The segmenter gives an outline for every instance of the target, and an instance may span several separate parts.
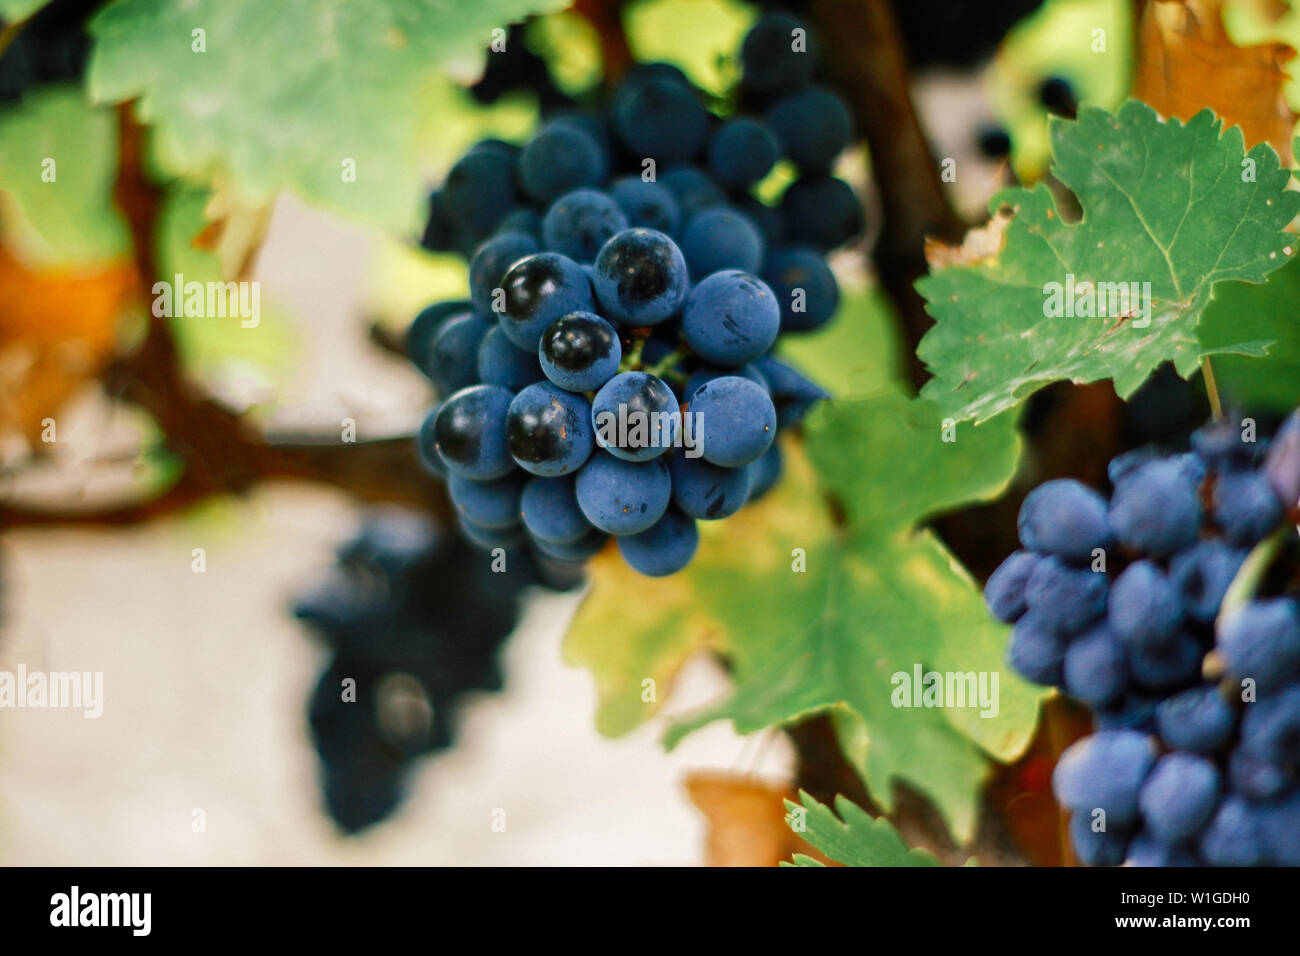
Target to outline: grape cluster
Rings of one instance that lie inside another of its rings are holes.
[[[1109,464],[1110,499],[1073,480],[1052,480],[1032,490],[1021,507],[1018,529],[1022,546],[989,577],[984,594],[992,614],[1013,626],[1007,657],[1014,670],[1035,683],[1059,687],[1094,710],[1097,732],[1066,749],[1053,775],[1058,800],[1071,812],[1070,837],[1079,860],[1090,865],[1300,865],[1300,596],[1287,587],[1300,564],[1288,509],[1300,499],[1300,417],[1292,417],[1269,443],[1254,440],[1253,421],[1214,420],[1191,435],[1191,450],[1173,455],[1148,446],[1118,456]],[[1226,606],[1224,600],[1250,554],[1253,566]]]
[[[716,117],[680,70],[665,63],[638,64],[597,109],[553,113],[522,147],[490,139],[471,147],[432,196],[424,246],[463,253],[469,261],[469,298],[433,304],[417,315],[408,333],[408,352],[442,397],[419,431],[420,454],[431,469],[445,476],[466,537],[483,548],[529,545],[557,560],[582,563],[615,536],[624,559],[641,574],[668,575],[689,564],[698,543],[696,521],[725,518],[770,489],[782,470],[777,431],[796,424],[825,392],[772,352],[781,334],[816,329],[832,319],[839,289],[824,256],[862,230],[862,209],[852,189],[830,171],[854,134],[850,114],[840,97],[816,81],[816,59],[802,24],[786,14],[761,17],[743,42],[740,101],[748,112]],[[783,158],[799,171],[774,208],[758,200],[754,189]]]
[[[53,0],[35,12],[27,22],[18,25],[16,34],[0,54],[0,104],[19,100],[25,91],[39,84],[75,79],[81,76],[90,51],[90,39],[84,28],[85,21],[100,0]],[[0,30],[7,25],[0,18]]]
[[[354,833],[386,818],[402,800],[408,770],[416,759],[445,749],[452,744],[454,715],[469,692],[500,690],[502,680],[496,664],[497,651],[516,624],[520,593],[531,584],[567,589],[578,582],[552,565],[538,565],[526,554],[507,554],[503,572],[495,573],[483,562],[470,560],[470,547],[455,533],[412,513],[396,510],[373,515],[357,538],[341,547],[333,573],[297,600],[294,612],[320,636],[333,654],[310,697],[309,718],[313,740],[322,764],[322,789],[327,810],[343,830]]]

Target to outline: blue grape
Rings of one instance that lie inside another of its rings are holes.
[[[508,550],[519,546],[524,541],[524,532],[518,524],[500,528],[483,526],[461,517],[457,523],[464,537],[472,544],[486,551],[490,551],[500,548]]]
[[[539,347],[540,367],[548,379],[560,387],[573,392],[584,392],[600,388],[616,373],[622,358],[621,346],[617,332],[606,320],[590,312],[574,312],[555,321],[544,330]]]
[[[1248,464],[1259,456],[1261,450],[1260,443],[1243,441],[1243,432],[1237,423],[1225,418],[1215,419],[1193,432],[1190,437],[1192,447],[1203,459],[1216,465],[1227,466],[1234,464]]]
[[[469,312],[447,318],[434,336],[425,371],[444,396],[475,383],[477,372],[477,354],[481,343],[492,327],[492,322],[477,313]]]
[[[498,325],[490,329],[479,345],[476,361],[479,380],[485,383],[498,385],[516,391],[541,378],[542,372],[536,354],[518,348],[508,337],[503,329]]]
[[[1206,863],[1216,866],[1258,866],[1265,861],[1266,855],[1257,821],[1257,812],[1244,800],[1236,796],[1228,796],[1220,804],[1200,836],[1197,844],[1200,856]]]
[[[781,306],[781,332],[800,332],[814,330],[823,326],[831,319],[838,305],[839,291],[835,277],[826,261],[816,250],[806,247],[790,247],[772,252],[763,266],[762,277],[772,289]]]
[[[447,474],[447,468],[441,457],[436,451],[436,438],[434,429],[440,405],[434,407],[422,422],[417,434],[417,450],[421,463],[428,472],[441,478],[445,478]]]
[[[1235,471],[1219,475],[1214,491],[1215,503],[1213,513],[1214,520],[1229,541],[1238,545],[1248,546],[1255,544],[1275,528],[1282,520],[1283,508],[1265,474],[1261,472]]]
[[[628,222],[622,211],[610,196],[592,189],[580,189],[568,193],[558,199],[550,206],[543,219],[543,237],[548,249],[561,253],[579,262],[592,262],[608,238],[627,228]]]
[[[598,142],[587,132],[575,124],[561,123],[545,126],[525,145],[518,162],[520,181],[525,191],[535,200],[546,204],[566,193],[579,188],[599,186],[604,180],[609,163]]]
[[[725,468],[711,464],[701,458],[686,457],[685,449],[678,448],[674,451],[670,459],[673,501],[685,513],[696,519],[713,520],[725,518],[738,511],[748,501],[753,475],[750,466],[739,468]]]
[[[1282,690],[1266,696],[1246,707],[1241,729],[1241,746],[1251,753],[1275,765],[1293,770],[1300,767],[1300,685],[1292,685]]]
[[[1154,733],[1156,729],[1156,714],[1159,700],[1130,690],[1122,702],[1109,708],[1097,711],[1095,715],[1097,729],[1102,731],[1124,729],[1139,731],[1143,733]]]
[[[1152,562],[1141,560],[1133,563],[1117,578],[1111,590],[1108,603],[1108,620],[1115,635],[1129,647],[1156,647],[1164,645],[1175,635],[1182,620],[1182,602],[1176,586]]]
[[[1145,687],[1156,689],[1176,687],[1188,683],[1200,673],[1204,651],[1195,637],[1183,631],[1169,643],[1154,647],[1128,647],[1129,671],[1134,680]]]
[[[1277,498],[1289,508],[1294,507],[1300,500],[1300,413],[1292,412],[1275,434],[1264,462],[1263,469]]]
[[[693,558],[699,542],[699,535],[695,520],[670,506],[658,521],[645,531],[618,537],[618,547],[624,559],[632,568],[645,575],[653,577],[667,576],[684,568]]]
[[[1221,783],[1219,772],[1213,763],[1203,757],[1179,752],[1174,752],[1161,757],[1141,788],[1139,802],[1146,828],[1159,840],[1167,844],[1177,844],[1190,839],[1210,820],[1220,795]]]
[[[1064,634],[1079,633],[1104,614],[1106,608],[1108,584],[1105,574],[1068,565],[1055,556],[1048,556],[1037,562],[1026,585],[1025,598],[1027,606],[1038,613],[1040,620]]]
[[[611,111],[614,129],[625,145],[638,157],[653,157],[660,166],[688,161],[700,150],[709,132],[709,116],[692,88],[670,78],[651,77],[637,82],[623,84],[614,96]]]
[[[554,321],[569,313],[577,311],[593,311],[595,307],[590,280],[582,266],[565,256],[555,253],[545,252],[528,256],[514,264],[501,279],[505,294],[505,311],[500,317],[500,324],[512,341],[521,348],[536,352],[543,331]]]
[[[1111,500],[1109,516],[1112,531],[1120,543],[1157,556],[1166,555],[1192,544],[1197,538],[1201,508],[1195,479],[1176,460],[1167,459],[1150,462],[1139,467],[1120,482]]]
[[[1088,866],[1116,866],[1124,861],[1131,835],[1127,830],[1108,827],[1100,831],[1092,829],[1092,817],[1084,813],[1076,813],[1069,822],[1070,841],[1081,863]]]
[[[1099,732],[1072,744],[1062,755],[1053,772],[1054,790],[1061,804],[1076,813],[1090,813],[1095,809],[1104,809],[1108,827],[1120,827],[1136,823],[1139,811],[1139,793],[1155,763],[1155,754],[1150,737],[1130,729]]]
[[[727,198],[722,189],[704,172],[693,166],[679,166],[668,170],[659,178],[659,182],[670,191],[676,201],[683,224],[687,223],[692,217],[706,209],[726,204]]]
[[[671,480],[667,464],[662,457],[643,462],[630,462],[601,451],[595,454],[577,474],[576,493],[579,506],[589,522],[600,530],[616,535],[636,534],[649,528],[663,516],[671,499]]]
[[[459,241],[472,245],[490,236],[502,219],[515,207],[514,172],[515,164],[513,158],[499,151],[488,149],[471,150],[452,166],[440,194],[440,204]]]
[[[474,385],[460,390],[449,396],[438,409],[432,428],[436,452],[452,474],[475,480],[489,480],[502,477],[515,468],[506,444],[506,418],[513,394],[507,389],[493,385]]]
[[[598,445],[614,456],[628,461],[641,462],[660,456],[677,442],[681,431],[681,414],[677,400],[667,385],[657,377],[641,371],[631,371],[616,375],[600,388],[592,402],[592,424]]]
[[[764,389],[748,379],[738,376],[724,376],[705,383],[690,397],[688,409],[694,428],[690,436],[705,460],[715,465],[736,468],[758,460],[768,449],[776,436],[776,412],[770,397]]]
[[[537,382],[520,391],[511,401],[505,426],[510,454],[518,465],[532,474],[553,477],[576,471],[588,460],[595,446],[590,422],[591,408],[585,398],[560,389],[548,382]]]
[[[470,296],[475,308],[485,316],[493,313],[494,290],[501,287],[502,279],[509,267],[519,260],[538,251],[538,242],[533,236],[518,232],[499,232],[479,247],[470,263],[469,270]]]
[[[625,86],[637,85],[652,80],[663,80],[676,83],[688,89],[691,89],[691,82],[682,69],[676,65],[665,61],[649,61],[635,64],[627,73],[622,81]]]
[[[574,475],[566,475],[554,478],[537,476],[529,478],[523,488],[520,501],[520,512],[524,525],[532,536],[549,542],[566,543],[575,541],[593,530],[577,504]]]
[[[767,122],[785,154],[803,170],[825,171],[850,142],[853,125],[848,107],[838,95],[824,88],[814,87],[785,96],[776,102],[767,114]]]
[[[1260,801],[1275,798],[1295,784],[1294,775],[1281,766],[1242,747],[1237,747],[1229,756],[1227,767],[1228,777],[1233,790],[1251,800]]]
[[[534,209],[523,207],[514,210],[505,216],[498,225],[498,234],[513,233],[528,235],[537,241],[541,241],[542,220],[540,214]]]
[[[786,238],[793,244],[806,244],[822,250],[830,250],[845,244],[861,232],[864,224],[861,206],[851,187],[842,180],[829,176],[806,176],[792,183],[783,194],[780,204]]]
[[[1227,619],[1219,629],[1216,648],[1233,676],[1240,679],[1251,678],[1262,692],[1280,687],[1295,679],[1300,671],[1300,615],[1294,602],[1283,598],[1253,601],[1240,608]]]
[[[1127,666],[1123,648],[1105,626],[1097,626],[1070,642],[1065,654],[1063,670],[1064,686],[1068,693],[1095,708],[1105,707],[1123,695],[1127,682]]]
[[[1009,639],[1006,654],[1007,661],[1014,671],[1033,683],[1050,686],[1060,685],[1063,681],[1063,665],[1068,641],[1035,611],[1029,611],[1016,621]]]
[[[708,163],[710,172],[716,181],[731,189],[743,190],[762,180],[772,169],[780,155],[780,148],[776,139],[766,126],[750,118],[738,117],[727,121],[718,128],[711,138],[708,148]]]
[[[780,309],[772,290],[755,276],[735,269],[712,274],[698,283],[687,297],[682,319],[682,337],[695,353],[707,361],[734,368],[762,356],[775,342],[780,327]]]
[[[1038,486],[1027,495],[1019,511],[1018,530],[1021,543],[1027,549],[1041,553],[1057,555],[1068,560],[1082,561],[1091,558],[1094,550],[1107,547],[1111,541],[1105,500],[1093,490],[1071,479],[1055,479]]]
[[[784,221],[779,208],[765,203],[753,196],[746,195],[733,200],[734,207],[749,218],[759,230],[765,241],[766,246],[770,248],[780,245],[785,242],[785,232]]]
[[[770,393],[768,382],[766,378],[758,369],[757,363],[750,363],[737,368],[725,368],[713,365],[700,364],[687,378],[683,391],[684,396],[692,395],[703,385],[717,378],[728,376],[738,375],[752,381]]]
[[[752,502],[759,500],[771,490],[779,480],[783,469],[783,459],[779,443],[775,442],[758,460],[747,467],[750,471],[750,489],[748,501]]]
[[[806,47],[795,48],[796,35],[807,39],[807,29],[800,21],[784,13],[768,13],[761,17],[750,30],[743,41],[740,54],[745,88],[759,95],[772,95],[802,87],[810,81],[816,61],[810,42]]]
[[[602,113],[583,110],[569,110],[547,115],[545,125],[567,125],[578,129],[590,136],[601,148],[604,155],[610,155],[611,135],[608,120]]]
[[[1282,799],[1263,804],[1259,808],[1256,819],[1270,863],[1283,866],[1300,866],[1300,788]]]
[[[475,481],[453,474],[448,481],[448,492],[461,518],[479,527],[495,529],[516,527],[520,520],[520,498],[526,476],[515,470],[501,478],[489,481]]]
[[[1129,845],[1126,864],[1135,867],[1189,867],[1198,865],[1195,857],[1183,847],[1170,845],[1144,829],[1133,837]]]
[[[599,552],[605,545],[609,538],[608,534],[591,527],[590,530],[575,540],[566,542],[548,540],[537,538],[532,539],[534,546],[544,554],[559,560],[584,562]]]
[[[1006,623],[1013,623],[1021,617],[1027,609],[1025,593],[1029,579],[1040,558],[1032,552],[1020,550],[1009,555],[990,576],[985,584],[984,595],[987,606],[995,618]]]
[[[728,207],[709,208],[692,217],[683,231],[680,247],[689,269],[690,275],[698,280],[725,269],[736,269],[748,272],[757,272],[763,260],[764,241],[757,228],[742,214]]]
[[[1188,689],[1162,701],[1156,708],[1156,725],[1162,739],[1172,747],[1190,752],[1206,754],[1216,751],[1227,743],[1231,737],[1236,723],[1235,714],[1216,686],[1207,686]]]
[[[1223,597],[1245,558],[1245,552],[1231,548],[1218,539],[1205,539],[1174,555],[1170,563],[1169,577],[1180,594],[1184,612],[1189,618],[1204,624],[1210,624],[1218,613]]]
[[[1107,469],[1108,478],[1113,486],[1117,486],[1125,479],[1140,467],[1153,461],[1159,460],[1165,457],[1158,447],[1148,445],[1144,446],[1116,455],[1108,464]]]
[[[814,404],[831,397],[826,391],[789,364],[773,358],[767,356],[757,359],[752,366],[764,377],[776,409],[779,428],[786,428],[800,423]]]
[[[689,287],[688,270],[680,249],[666,234],[647,229],[629,229],[614,236],[602,247],[596,259],[594,284],[596,295],[608,315],[634,326],[649,326],[666,320],[677,311],[686,297]]]
[[[435,303],[425,308],[412,320],[406,335],[406,351],[414,365],[427,376],[432,378],[433,343],[437,334],[446,320],[454,316],[472,311],[472,304],[467,300],[452,300]]]
[[[653,181],[645,181],[637,177],[627,177],[615,181],[610,190],[612,197],[624,214],[630,227],[651,229],[668,235],[676,234],[681,223],[681,213],[673,193],[663,184]]]

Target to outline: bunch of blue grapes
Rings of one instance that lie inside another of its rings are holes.
[[[1110,499],[1073,480],[1051,480],[1029,492],[1020,511],[1018,530],[1022,546],[989,577],[984,594],[992,614],[1013,626],[1006,658],[1013,669],[1032,682],[1058,687],[1093,710],[1096,732],[1067,748],[1053,773],[1056,796],[1071,815],[1069,835],[1078,858],[1088,865],[1300,865],[1300,595],[1294,587],[1300,559],[1293,526],[1300,494],[1300,417],[1292,417],[1269,442],[1255,439],[1253,420],[1214,420],[1191,435],[1191,450],[1176,454],[1145,447],[1117,456],[1109,465]]]
[[[526,545],[551,558],[580,565],[614,537],[627,564],[650,577],[672,574],[689,564],[699,543],[697,521],[723,519],[768,492],[782,472],[777,432],[797,424],[826,392],[773,353],[782,334],[820,329],[835,313],[840,291],[825,255],[862,232],[859,199],[831,168],[854,134],[850,113],[840,96],[818,82],[814,43],[803,24],[787,15],[762,16],[741,46],[743,78],[735,99],[748,111],[716,116],[680,70],[663,62],[638,65],[595,106],[550,115],[526,144],[481,141],[457,162],[431,200],[425,247],[462,252],[469,261],[469,299],[432,304],[416,317],[407,336],[408,353],[435,384],[441,400],[421,427],[419,445],[426,465],[445,477],[466,538],[486,549]],[[796,173],[776,205],[761,202],[755,189],[784,159]]]
[[[352,834],[388,817],[402,801],[413,763],[452,745],[455,719],[468,694],[499,690],[502,682],[496,659],[499,649],[517,623],[519,598],[532,584],[565,590],[578,582],[552,565],[539,565],[527,553],[510,553],[494,571],[486,562],[471,560],[471,549],[456,532],[415,513],[395,510],[372,515],[357,538],[341,547],[333,573],[297,600],[294,611],[322,640],[332,655],[309,700],[309,724],[321,765],[321,785],[326,808],[341,829]]]

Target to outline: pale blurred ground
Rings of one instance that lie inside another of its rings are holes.
[[[104,671],[105,707],[99,720],[57,710],[0,710],[0,864],[304,864],[677,865],[703,862],[704,822],[681,788],[691,768],[751,770],[780,781],[792,763],[783,737],[764,749],[756,769],[748,756],[759,749],[719,724],[691,737],[670,755],[658,744],[662,721],[615,742],[594,732],[594,686],[588,674],[562,664],[558,646],[577,597],[545,595],[532,602],[504,653],[505,693],[481,696],[465,707],[455,749],[418,765],[411,798],[392,820],[355,839],[340,838],[319,808],[315,757],[305,733],[305,701],[325,658],[287,609],[292,594],[330,564],[333,548],[356,528],[357,512],[344,495],[304,484],[277,484],[241,501],[223,501],[195,513],[123,531],[15,531],[0,541],[6,616],[0,632],[0,669]],[[256,271],[264,296],[284,306],[300,328],[302,351],[292,383],[281,396],[292,420],[337,421],[339,407],[356,415],[362,438],[409,426],[430,402],[420,376],[365,343],[362,296],[374,247],[373,236],[282,200]],[[725,679],[705,660],[685,673],[672,702],[675,709],[700,704],[725,691]],[[102,417],[70,416],[59,442],[90,442]],[[191,551],[206,549],[206,573],[191,571]],[[506,810],[506,832],[490,830],[495,808]],[[192,811],[206,814],[206,832],[192,832]]]

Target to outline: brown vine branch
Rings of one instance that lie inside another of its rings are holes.
[[[111,365],[103,377],[106,391],[151,413],[163,434],[165,447],[184,461],[183,472],[175,486],[151,500],[94,512],[31,510],[12,504],[0,505],[0,527],[63,524],[113,526],[136,523],[177,512],[217,493],[243,494],[269,478],[314,481],[343,489],[366,501],[405,504],[449,514],[442,488],[421,469],[411,437],[338,444],[269,444],[249,423],[201,393],[183,376],[179,354],[167,320],[148,314],[144,339],[133,352]],[[118,111],[120,165],[112,194],[126,220],[131,238],[139,300],[148,302],[157,272],[155,244],[162,191],[144,173],[145,132],[126,103]]]

